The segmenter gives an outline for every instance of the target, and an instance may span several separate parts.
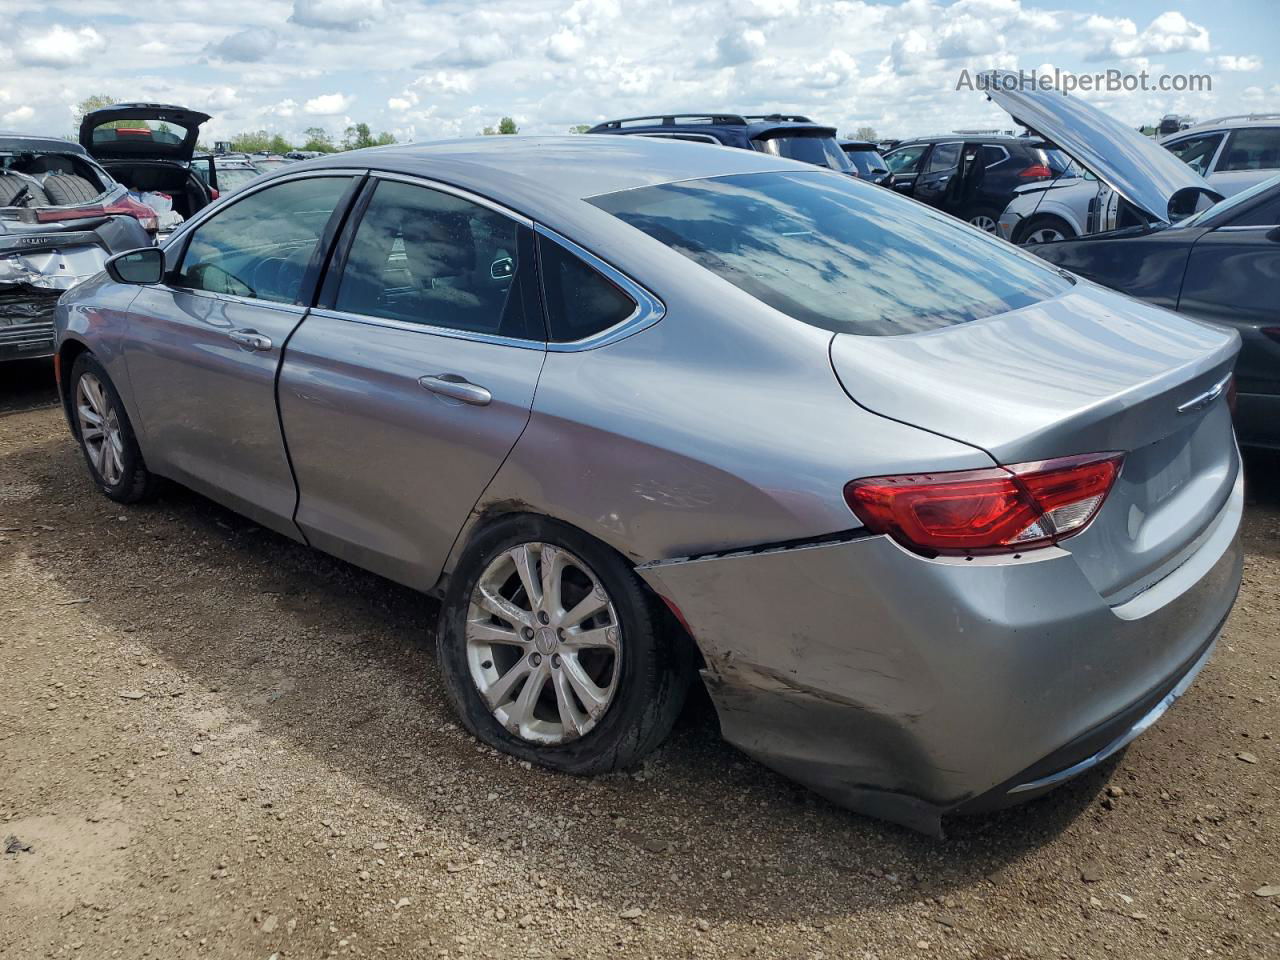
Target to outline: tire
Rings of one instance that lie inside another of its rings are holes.
[[[1060,240],[1072,239],[1076,237],[1076,232],[1062,218],[1049,214],[1042,214],[1031,217],[1018,232],[1018,243],[1023,245]]]
[[[147,470],[132,427],[120,398],[101,364],[89,352],[77,356],[72,368],[70,392],[73,429],[94,482],[107,497],[119,503],[133,503],[148,499],[153,493],[158,479]],[[105,431],[93,424],[95,419],[108,425]],[[100,438],[96,443],[92,431],[96,429]]]
[[[991,207],[975,207],[968,210],[963,218],[972,225],[994,235],[998,235],[998,221],[1001,211]]]
[[[590,775],[631,767],[664,741],[683,705],[691,673],[686,644],[673,643],[672,617],[616,552],[573,527],[545,518],[523,515],[495,521],[469,543],[448,586],[437,629],[438,657],[448,695],[464,726],[482,741],[518,758],[568,773]],[[535,608],[512,557],[526,546],[534,588],[541,594],[549,547],[553,547],[551,570],[561,569],[559,599],[548,604],[553,620],[542,620],[526,606]],[[489,635],[523,636],[525,628],[514,618],[504,621],[473,603],[483,576],[488,590],[496,590],[528,616],[531,638],[517,645],[499,640],[486,644]],[[564,614],[565,630],[556,631],[564,607],[579,608],[579,597],[606,605],[576,628]],[[589,673],[593,691],[609,691],[609,701],[592,716],[585,708],[587,698],[579,696],[581,670]],[[605,637],[612,622],[615,648],[573,648],[576,635]],[[569,716],[588,721],[580,730],[569,726],[561,693],[568,688],[576,692],[569,698]],[[530,686],[540,676],[540,696],[526,713],[520,708]],[[511,684],[506,680],[522,671],[525,676]],[[565,637],[563,647],[554,638],[557,631]]]
[[[15,175],[0,175],[0,207],[11,206],[15,197],[22,193],[23,187],[27,188],[25,207],[39,207],[48,205],[48,198],[40,186],[36,183]]]
[[[44,179],[43,188],[51,204],[58,206],[78,206],[94,200],[102,193],[86,179],[73,174],[51,174]]]

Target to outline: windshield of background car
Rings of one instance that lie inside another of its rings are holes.
[[[1072,166],[1072,160],[1062,150],[1055,148],[1042,148],[1040,152],[1044,155],[1047,165],[1055,176],[1060,176]]]
[[[929,207],[850,178],[822,173],[789,172],[739,175],[638,188],[592,198],[591,202],[783,313],[820,328],[859,335],[892,335],[932,330],[1032,305],[1066,292],[1072,283],[1047,265],[1003,242]]]
[[[928,145],[924,144],[894,150],[885,157],[888,166],[895,174],[900,173],[914,172],[917,165]]]
[[[843,172],[851,172],[853,167],[850,161],[838,144],[834,137],[819,135],[788,134],[762,137],[754,140],[758,150],[776,156],[783,157],[826,167]]]
[[[874,151],[854,150],[856,151],[846,151],[846,155],[850,160],[860,176],[869,178],[881,176],[889,172],[887,164],[878,152]]]

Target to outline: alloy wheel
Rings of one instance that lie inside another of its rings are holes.
[[[993,218],[983,214],[979,214],[970,218],[968,222],[972,225],[988,233],[996,233],[997,225]]]
[[[576,739],[591,731],[603,718],[618,688],[621,660],[621,628],[613,601],[595,573],[576,555],[551,543],[529,542],[508,548],[488,563],[470,596],[465,635],[469,673],[490,712],[505,729],[531,744],[552,746]]]
[[[113,405],[101,380],[92,373],[83,373],[76,384],[76,412],[81,440],[95,470],[105,485],[115,487],[124,476],[124,449],[118,413]]]
[[[1029,233],[1025,241],[1027,244],[1054,242],[1066,239],[1065,235],[1058,229],[1050,227],[1046,227],[1035,230]]]

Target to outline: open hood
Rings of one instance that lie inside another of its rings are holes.
[[[79,142],[91,155],[100,160],[155,159],[189,162],[193,156],[201,125],[210,119],[209,115],[177,106],[157,104],[130,103],[116,105],[91,112],[82,119],[79,132]]]
[[[985,72],[979,88],[1018,122],[1040,136],[1050,140],[1149,217],[1165,224],[1194,211],[1202,193],[1215,202],[1223,198],[1205,179],[1156,142],[1076,97],[1053,90],[1034,89],[1030,84],[1020,84],[1018,74],[1002,71]]]

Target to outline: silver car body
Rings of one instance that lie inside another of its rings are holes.
[[[581,255],[631,295],[637,310],[618,326],[580,343],[530,344],[156,285],[132,288],[100,278],[66,295],[59,307],[60,350],[92,349],[120,390],[150,470],[183,482],[277,530],[421,590],[439,592],[471,535],[496,514],[527,511],[570,523],[616,549],[680,613],[700,650],[725,737],[751,755],[855,809],[937,832],[942,814],[1030,795],[1094,764],[1157,717],[1205,660],[1240,583],[1241,468],[1222,389],[1238,346],[1236,336],[1079,281],[1061,295],[1026,308],[929,332],[894,336],[840,335],[787,317],[586,199],[696,178],[780,172],[841,179],[877,202],[915,206],[874,186],[769,155],[642,138],[498,138],[383,148],[295,164],[248,187],[229,202],[292,177],[365,175],[422,182],[493,205]],[[973,469],[1099,450],[1125,450],[1125,469],[1093,525],[1066,543],[1013,556],[927,559],[861,527],[841,495],[847,481],[865,476]],[[490,391],[488,406],[441,402],[416,382],[448,371]],[[248,350],[228,337],[249,327],[270,341]],[[184,225],[165,250],[180,251],[182,237],[223,204]],[[940,231],[968,229],[934,213]]]
[[[1280,172],[1280,113],[1242,115],[1203,121],[1160,140],[1161,146],[1170,149],[1207,136],[1218,136],[1217,145],[1195,168],[1223,197],[1229,197]],[[1242,136],[1250,136],[1256,140],[1265,137],[1263,149],[1247,153],[1238,150]]]

